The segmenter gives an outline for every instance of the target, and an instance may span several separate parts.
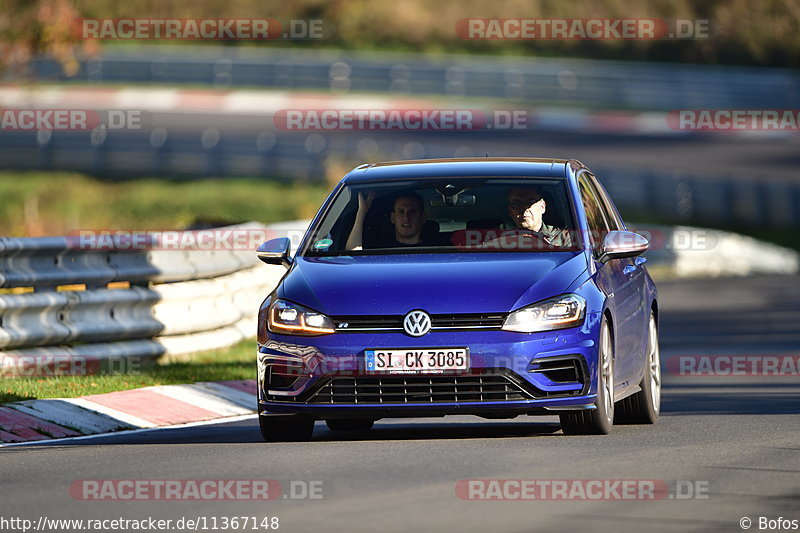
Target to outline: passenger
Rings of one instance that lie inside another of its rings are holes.
[[[400,193],[396,196],[390,216],[390,221],[394,228],[394,236],[379,247],[428,246],[433,244],[425,241],[422,237],[422,230],[427,218],[425,211],[422,197],[412,191]],[[362,192],[358,196],[358,209],[353,227],[346,244],[346,250],[361,250],[363,245],[363,231],[366,215],[372,205],[375,195],[374,190],[366,193]]]

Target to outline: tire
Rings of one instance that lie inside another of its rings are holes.
[[[308,441],[312,437],[314,426],[314,419],[305,417],[293,416],[259,416],[259,424],[262,436],[266,442],[291,442]]]
[[[613,398],[614,384],[614,353],[612,332],[605,315],[601,322],[600,337],[598,348],[598,374],[597,397],[595,404],[595,409],[570,413],[564,413],[560,415],[562,430],[564,434],[573,435],[608,434],[612,427],[614,419],[614,402]]]
[[[328,428],[335,431],[351,431],[368,430],[372,428],[375,421],[371,419],[331,419],[326,421]]]
[[[617,421],[624,423],[637,424],[652,424],[656,422],[660,413],[661,393],[661,380],[660,357],[658,342],[658,331],[655,316],[651,311],[647,333],[647,345],[645,351],[645,366],[642,380],[640,384],[640,391],[617,403]]]

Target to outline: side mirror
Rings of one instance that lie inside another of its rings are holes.
[[[609,231],[606,235],[603,241],[601,254],[599,259],[602,263],[612,259],[617,259],[637,256],[646,251],[649,247],[649,241],[642,236],[634,232],[626,231]]]
[[[266,241],[259,246],[256,252],[259,259],[266,264],[277,265],[281,265],[287,268],[291,265],[291,259],[289,255],[291,242],[289,238],[284,237]]]

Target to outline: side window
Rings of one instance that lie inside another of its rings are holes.
[[[581,199],[586,213],[590,236],[590,242],[592,247],[595,251],[599,250],[605,236],[609,230],[607,223],[603,214],[601,206],[596,197],[595,194],[586,178],[581,178],[579,183]]]
[[[589,179],[591,188],[595,193],[596,198],[598,199],[603,213],[608,224],[610,230],[622,230],[623,226],[622,222],[607,193],[595,176],[590,174],[587,176]]]

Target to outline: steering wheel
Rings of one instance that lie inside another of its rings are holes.
[[[516,250],[535,249],[539,250],[551,246],[544,239],[542,235],[530,230],[522,228],[514,228],[501,231],[500,235],[484,242],[481,247],[489,249],[496,248],[500,250]]]

